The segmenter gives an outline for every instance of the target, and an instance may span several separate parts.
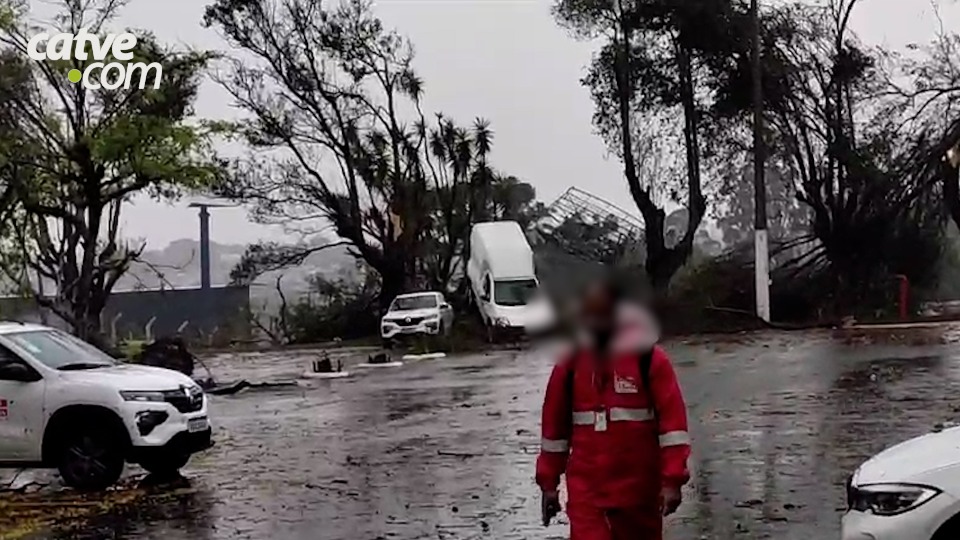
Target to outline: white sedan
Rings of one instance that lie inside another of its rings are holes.
[[[842,521],[842,540],[947,540],[960,539],[960,426],[921,436],[890,448],[868,460],[849,478],[847,488],[848,510]]]

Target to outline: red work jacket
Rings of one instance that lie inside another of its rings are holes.
[[[677,379],[668,357],[660,347],[653,348],[649,374],[650,396],[646,393],[640,372],[642,350],[621,344],[608,358],[602,360],[589,350],[578,353],[556,365],[548,383],[542,414],[542,444],[537,463],[536,479],[542,490],[556,490],[562,474],[566,474],[569,502],[573,504],[587,503],[602,508],[620,508],[657,505],[661,488],[665,483],[680,487],[689,480],[687,465],[690,449],[685,405]]]

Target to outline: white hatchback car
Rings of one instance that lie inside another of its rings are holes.
[[[858,468],[848,481],[847,490],[848,510],[842,521],[842,540],[949,540],[960,539],[960,426],[921,436],[892,447],[874,456]]]
[[[62,331],[38,325],[0,322],[0,467],[26,468],[31,467],[57,468],[66,484],[84,490],[102,490],[119,480],[126,462],[138,463],[151,473],[168,476],[183,467],[192,455],[212,447],[212,430],[207,415],[207,400],[201,388],[186,375],[166,369],[120,363],[94,347]]]
[[[400,295],[395,298],[387,312],[381,319],[381,337],[388,346],[397,338],[413,335],[447,335],[453,323],[453,309],[440,292],[421,292]]]

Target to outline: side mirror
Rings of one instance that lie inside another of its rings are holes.
[[[451,307],[450,304],[446,303],[444,303],[440,305],[440,309],[444,310],[448,310],[452,308]]]
[[[14,381],[19,382],[35,382],[41,378],[38,374],[23,364],[13,362],[0,365],[0,380]]]

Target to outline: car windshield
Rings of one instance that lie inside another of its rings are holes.
[[[531,279],[527,280],[499,281],[494,283],[494,290],[493,301],[496,305],[507,306],[521,306],[526,305],[538,294],[538,286],[535,280]]]
[[[391,306],[390,311],[401,311],[431,308],[435,308],[438,304],[436,295],[427,295],[405,296],[396,298]]]
[[[95,347],[79,339],[64,332],[56,330],[40,330],[5,334],[5,338],[17,346],[31,354],[34,358],[51,368],[61,370],[93,369],[115,365],[116,361],[108,355]]]

